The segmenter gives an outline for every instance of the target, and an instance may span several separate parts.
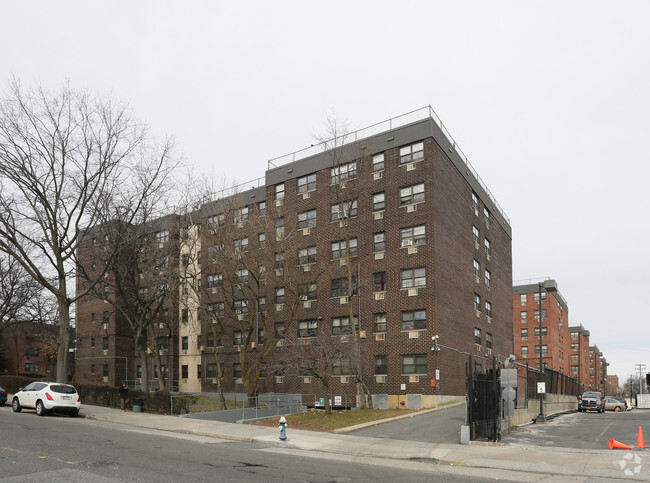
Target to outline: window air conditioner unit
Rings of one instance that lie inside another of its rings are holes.
[[[284,381],[284,376],[276,376],[275,378],[275,382],[278,383],[283,383]]]
[[[106,355],[108,355],[109,351],[107,350],[103,350],[103,354]]]
[[[375,300],[385,300],[385,292],[377,292],[373,295],[375,295]]]
[[[377,383],[385,383],[386,381],[386,375],[375,375],[376,384]]]
[[[237,319],[240,321],[244,320],[244,315],[242,314],[237,314]]]
[[[407,213],[409,213],[417,211],[417,205],[413,204],[407,206]]]
[[[308,384],[310,384],[312,381],[312,377],[310,376],[306,376],[308,377],[303,377],[303,383]]]
[[[344,297],[340,297],[339,302],[340,300],[340,304],[347,304],[348,302],[348,297],[346,296],[342,296]]]
[[[349,342],[349,336],[347,335],[342,335],[340,341],[342,342],[340,343],[345,343]]]
[[[411,288],[409,289],[408,290],[408,295],[409,297],[413,296],[417,296],[418,294],[418,289],[416,288]]]
[[[341,258],[339,262],[340,264],[340,266],[344,266],[348,263],[347,262],[345,258]]]
[[[235,384],[242,384],[242,378],[235,378]]]
[[[309,235],[310,233],[311,228],[306,228],[302,229],[303,236],[304,235]]]
[[[215,384],[217,383],[217,378],[212,378],[211,381],[214,385]]]
[[[385,255],[385,251],[379,251],[381,252],[376,252],[374,253],[374,257],[376,260],[383,259],[384,259]]]
[[[349,383],[350,379],[349,376],[341,376],[340,378],[340,382],[343,383]]]
[[[306,309],[311,308],[311,301],[306,301],[308,300],[304,301],[303,302],[303,307]]]
[[[103,329],[106,330],[108,329],[109,324],[107,323],[103,323]],[[160,325],[164,327],[164,325],[162,324]]]
[[[383,219],[384,215],[384,211],[374,212],[374,220],[378,220]]]
[[[199,348],[200,352],[204,352],[205,350],[205,346],[200,346]]]
[[[283,340],[285,339],[281,339],[277,341],[276,346],[277,347],[284,346],[285,341]]]
[[[309,272],[311,269],[311,265],[309,264],[304,264],[306,265],[302,265],[303,271],[305,272]]]
[[[416,246],[409,246],[407,250],[407,254],[416,254],[418,251],[418,247]]]
[[[306,193],[302,193],[302,196],[303,200],[309,199],[310,197],[310,192],[304,192]]]
[[[416,169],[416,164],[414,163],[410,163],[406,165],[406,169],[407,171],[411,171]]]
[[[376,333],[375,336],[375,340],[377,341],[381,341],[385,340],[386,333]]]
[[[103,377],[103,382],[106,383],[108,382],[109,378],[107,377]]]
[[[476,344],[476,348],[477,352],[481,352],[482,346],[480,344]]]
[[[310,345],[311,343],[311,339],[309,338],[304,338],[302,339],[301,340],[303,345]]]
[[[378,180],[382,178],[383,178],[384,171],[381,171],[373,173],[373,180]]]
[[[409,339],[415,339],[419,338],[419,332],[414,330],[410,330],[412,331],[409,331]]]
[[[275,271],[275,275],[279,277],[282,276],[283,272],[282,268],[276,268]]]
[[[276,207],[281,207],[283,204],[283,199],[276,199],[275,202]]]
[[[490,355],[492,355],[492,349],[490,348],[487,349],[487,354]]]
[[[275,305],[276,311],[282,311],[284,307],[284,304],[280,303],[282,304],[277,304]]]
[[[411,383],[415,383],[419,382],[419,376],[415,375],[411,375],[410,377],[409,375],[409,382]]]

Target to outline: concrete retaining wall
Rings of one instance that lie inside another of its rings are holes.
[[[555,414],[577,409],[578,401],[575,396],[571,396],[550,394],[546,394],[544,400],[544,413],[547,417]],[[532,422],[539,413],[539,399],[530,399],[528,402],[528,408],[515,409],[515,414],[510,419],[510,426],[516,426]],[[502,428],[506,428],[507,419],[502,420]]]

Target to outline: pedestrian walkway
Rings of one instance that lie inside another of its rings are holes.
[[[461,465],[470,467],[531,472],[554,475],[609,478],[626,478],[650,481],[650,452],[646,450],[621,451],[607,450],[582,450],[566,448],[528,447],[474,443],[470,445],[436,444],[422,442],[363,437],[346,434],[339,434],[287,429],[287,441],[280,441],[278,428],[203,420],[128,411],[84,404],[80,415],[90,419],[151,429],[197,435],[283,448],[367,457],[376,457],[430,462],[445,465]]]

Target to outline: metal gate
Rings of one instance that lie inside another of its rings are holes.
[[[496,358],[491,358],[491,368],[484,368],[476,363],[470,355],[466,369],[467,375],[467,391],[468,403],[467,408],[468,414],[467,416],[471,440],[480,440],[499,441],[501,434],[501,392],[499,374],[497,369]]]

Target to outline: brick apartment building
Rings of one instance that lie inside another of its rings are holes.
[[[550,291],[542,290],[542,341],[541,346],[543,367],[568,375],[572,375],[570,364],[571,346],[568,322],[568,306],[564,298],[559,291]],[[519,363],[526,364],[532,367],[539,367],[540,345],[539,333],[540,329],[539,318],[539,283],[515,285],[512,292],[514,315],[514,334],[515,354]]]
[[[607,377],[605,389],[608,395],[618,395],[620,392],[620,384],[619,379],[617,375],[608,375]]]
[[[56,341],[58,334],[58,327],[41,323],[29,322],[20,322],[6,326],[0,334],[0,372],[9,373],[20,373],[39,374],[46,379],[53,379],[56,374]]]
[[[359,361],[364,381],[371,394],[464,395],[466,352],[476,356],[475,363],[487,368],[490,355],[502,360],[513,352],[511,227],[508,219],[439,122],[430,113],[422,119],[397,127],[395,119],[386,131],[363,137],[357,134],[356,141],[269,169],[260,186],[203,204],[192,212],[166,218],[150,228],[150,251],[162,250],[170,267],[176,264],[190,282],[179,284],[166,306],[164,319],[146,335],[149,345],[165,355],[169,380],[182,391],[216,391],[218,381],[227,392],[243,392],[242,377],[258,357],[266,356],[259,368],[258,392],[320,393],[321,389],[309,360],[332,357],[332,393],[355,394],[354,372],[341,348],[355,348],[346,354]],[[77,381],[115,385],[123,379],[136,380],[143,364],[134,348],[134,333],[103,300],[88,298],[78,303]],[[566,303],[553,297],[557,304],[546,303],[554,337],[566,338],[566,348],[555,350],[552,364],[569,372]],[[160,273],[140,273],[139,280],[153,289],[161,284]],[[88,238],[82,258],[87,269],[99,239]],[[454,349],[431,350],[434,334],[443,345]],[[296,369],[287,362],[302,354]]]
[[[589,387],[593,390],[603,391],[605,389],[604,382],[606,379],[606,367],[603,363],[603,354],[599,349],[597,345],[594,345],[589,347]]]
[[[571,375],[578,379],[579,390],[580,394],[589,388],[590,361],[589,352],[589,342],[590,332],[581,325],[569,327],[571,342]]]

